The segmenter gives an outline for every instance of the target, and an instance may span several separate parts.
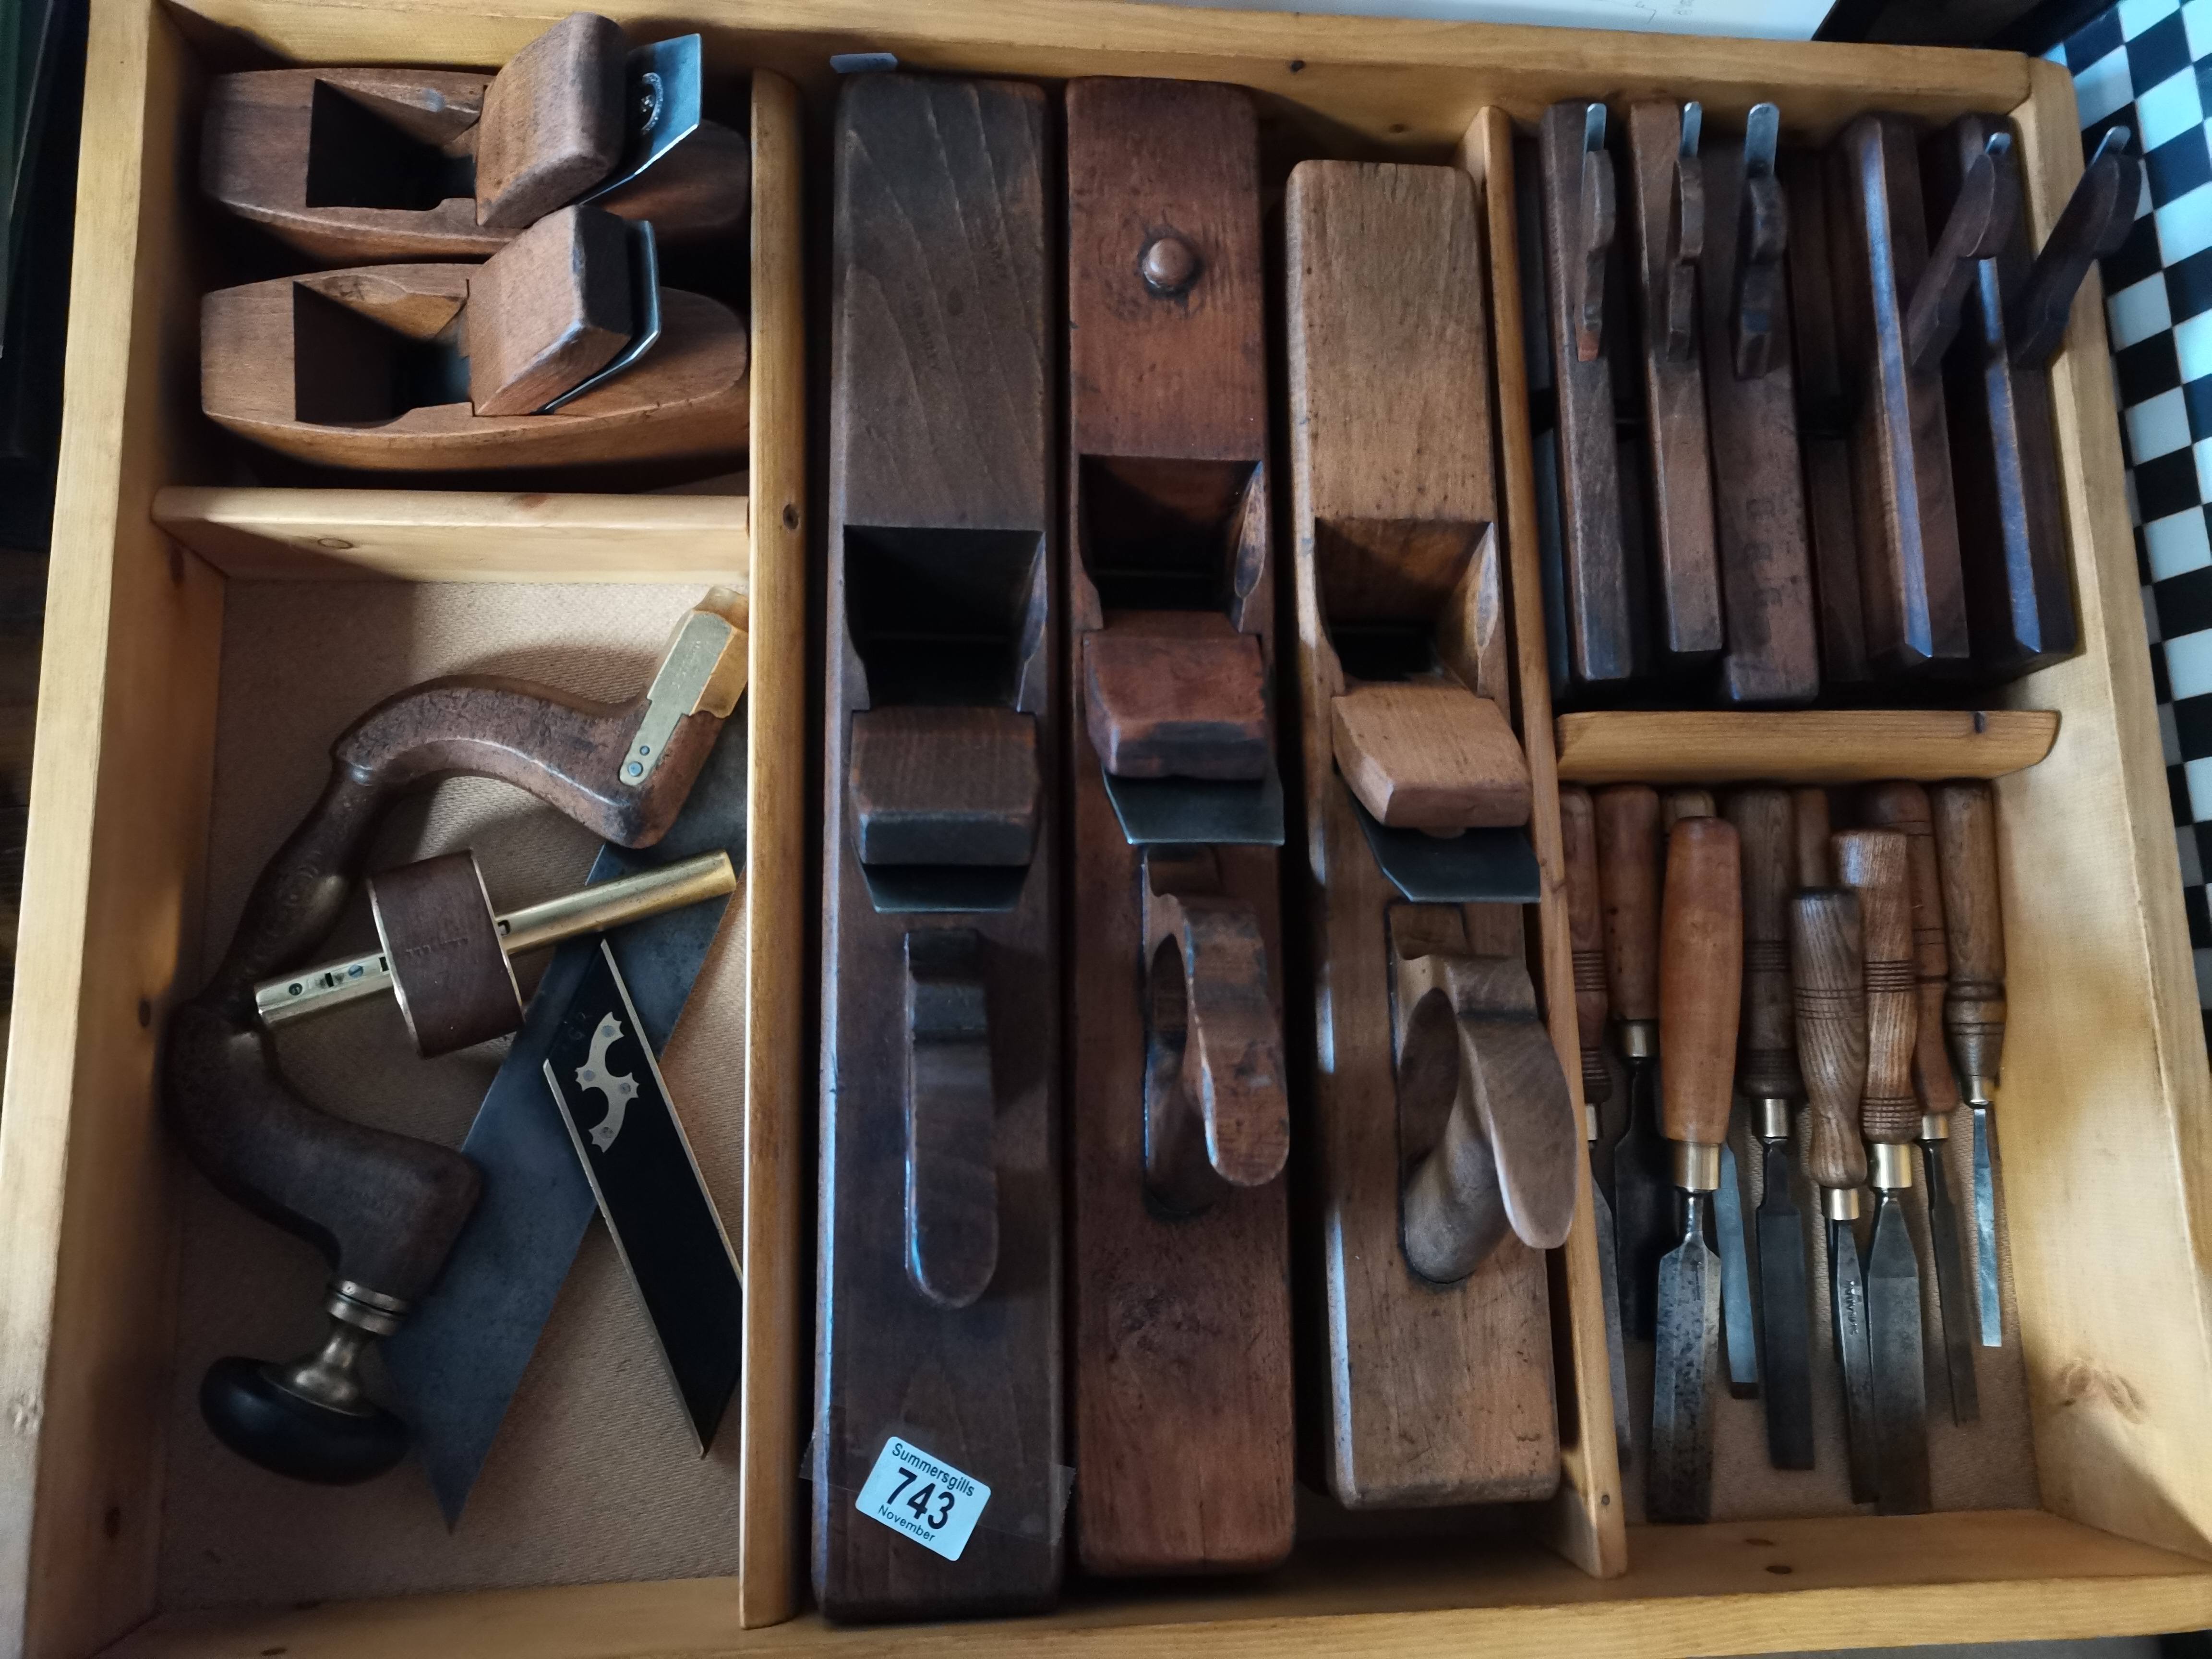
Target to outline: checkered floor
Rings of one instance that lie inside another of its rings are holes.
[[[2185,902],[2209,1045],[2212,1043],[2212,909],[2208,909],[2206,875],[2212,868],[2212,146],[2208,145],[2208,115],[2212,115],[2212,0],[2121,0],[2050,53],[2074,76],[2087,155],[2112,125],[2130,127],[2147,162],[2146,194],[2128,243],[2102,264],[2145,611]]]

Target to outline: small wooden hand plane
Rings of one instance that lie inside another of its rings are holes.
[[[1046,102],[1035,86],[873,73],[845,82],[836,121],[828,614],[818,1366],[813,1478],[813,1584],[832,1619],[952,1617],[1036,1609],[1056,1596],[1062,1561],[1058,817],[1060,736],[1052,617]],[[939,1472],[918,1510],[856,1506],[888,1460],[912,1457]],[[984,1490],[975,1529],[955,1545],[943,1528]]]
[[[280,1074],[262,1024],[267,1008],[346,1000],[375,975],[368,961],[307,969],[304,961],[338,921],[389,804],[407,789],[456,773],[495,778],[528,791],[608,841],[632,848],[653,844],[672,822],[744,684],[747,639],[743,598],[717,589],[680,623],[650,688],[632,703],[603,707],[516,680],[469,676],[428,682],[380,703],[337,739],[325,793],[256,881],[228,951],[206,988],[172,1016],[163,1061],[167,1115],[189,1156],[226,1194],[316,1246],[331,1262],[330,1335],[321,1350],[288,1367],[228,1358],[211,1368],[200,1393],[204,1415],[231,1449],[279,1474],[340,1485],[388,1470],[405,1450],[405,1430],[365,1396],[355,1366],[366,1346],[397,1329],[430,1287],[478,1196],[477,1166],[450,1147],[327,1115],[297,1097]],[[433,1054],[512,1029],[520,1018],[505,939],[501,939],[471,859],[457,855],[388,873],[377,896],[380,934],[406,964],[381,981],[398,989],[421,1049]]]
[[[1511,727],[1499,532],[1491,454],[1488,354],[1478,209],[1471,180],[1455,169],[1307,161],[1292,173],[1285,202],[1296,579],[1307,835],[1319,985],[1316,1116],[1328,1334],[1330,1486],[1348,1507],[1383,1507],[1542,1498],[1559,1480],[1544,1261],[1569,1230],[1583,1141],[1563,1073],[1535,1013],[1516,904],[1535,898],[1534,870],[1484,869],[1470,836],[1517,836],[1529,811],[1528,775]],[[1390,837],[1404,835],[1430,849],[1426,864]]]
[[[1978,260],[1966,291],[1960,333],[1943,362],[1973,672],[1978,678],[2005,680],[2075,653],[2079,646],[2047,370],[2065,331],[2074,296],[2094,259],[2117,251],[2130,230],[2142,191],[2142,162],[2127,153],[2129,129],[2108,130],[2040,252],[2031,259],[2026,215],[2016,213],[1993,256]],[[2003,172],[2017,167],[2008,142],[2010,131],[2002,118],[1969,113],[1932,137],[1923,150],[1929,206],[1948,215],[1984,161]]]
[[[659,287],[652,225],[631,225],[596,207],[565,207],[540,220],[481,265],[438,264],[368,267],[278,279],[209,293],[202,301],[202,405],[207,414],[232,432],[304,460],[332,466],[386,470],[473,470],[730,454],[744,450],[748,433],[748,340],[744,322],[714,300]]]
[[[1852,121],[1829,154],[1829,189],[1843,201],[1846,237],[1838,261],[1839,367],[1855,385],[1852,453],[1867,654],[1876,675],[1904,676],[1963,665],[1970,646],[1942,368],[1980,261],[1995,256],[2012,236],[2020,199],[2016,175],[2006,163],[2010,136],[1999,133],[1966,169],[1932,253],[1929,247],[1915,128],[1904,115],[1870,112]]]
[[[1717,681],[1720,698],[1731,704],[1780,705],[1810,702],[1820,691],[1820,678],[1784,262],[1789,234],[1788,204],[1775,167],[1780,112],[1763,102],[1750,111],[1743,139],[1708,140],[1702,160],[1709,212],[1703,246],[1702,316],[1705,400],[1713,449],[1723,483],[1716,497],[1720,574],[1725,596],[1726,642]]]
[[[1285,817],[1271,717],[1273,619],[1258,138],[1254,106],[1242,88],[1164,81],[1079,79],[1066,88],[1070,323],[1069,751],[1074,778],[1071,1103],[1077,1536],[1085,1567],[1109,1574],[1261,1568],[1285,1557],[1293,1543],[1291,1382],[1278,860]]]
[[[496,76],[395,68],[322,68],[253,71],[216,77],[204,117],[200,179],[205,195],[322,264],[352,264],[488,257],[549,212],[580,198],[634,221],[652,220],[670,244],[739,233],[750,209],[750,159],[747,141],[732,129],[700,118],[702,42],[696,34],[627,51],[621,28],[607,18],[579,11],[526,45]]]
[[[1548,314],[1561,570],[1556,609],[1565,660],[1553,665],[1559,696],[1567,702],[1612,700],[1648,669],[1650,654],[1645,629],[1648,585],[1642,524],[1640,433],[1619,429],[1617,421],[1643,403],[1635,379],[1632,313],[1627,296],[1626,239],[1620,236],[1614,158],[1607,148],[1605,106],[1571,100],[1549,107],[1540,121],[1538,155],[1546,311]]]

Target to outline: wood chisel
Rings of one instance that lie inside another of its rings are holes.
[[[1869,1146],[1869,1177],[1878,1199],[1873,1237],[1863,1261],[1875,1405],[1876,1504],[1883,1514],[1924,1513],[1929,1507],[1919,1267],[1900,1196],[1913,1182],[1911,1146],[1921,1119],[1911,1076],[1917,1022],[1906,837],[1891,830],[1842,831],[1832,839],[1838,879],[1859,895],[1862,918],[1868,1037],[1868,1070],[1861,1098],[1860,1130]]]
[[[1942,1021],[1972,1119],[1977,1293],[1981,1345],[1994,1348],[2002,1342],[1997,1271],[1990,1109],[1999,1079],[2006,1013],[2004,939],[1998,879],[1993,792],[1985,781],[1960,781],[1939,785],[1930,792],[1950,966]]]
[[[1936,1268],[1944,1352],[1954,1420],[1962,1425],[1979,1419],[1972,1354],[1973,1330],[1956,1207],[1951,1197],[1946,1164],[1951,1117],[1960,1103],[1942,1025],[1948,966],[1938,859],[1927,792],[1916,783],[1899,781],[1876,785],[1863,797],[1862,815],[1868,823],[1901,831],[1907,838],[1917,1007],[1912,1079],[1922,1112],[1918,1137],[1928,1194],[1929,1235]]]
[[[1738,1085],[1749,1099],[1762,1153],[1764,1188],[1756,1221],[1762,1383],[1771,1462],[1779,1469],[1814,1468],[1805,1247],[1802,1219],[1790,1193],[1791,1103],[1802,1094],[1795,1036],[1789,968],[1789,902],[1796,886],[1790,797],[1779,787],[1738,791],[1727,802],[1726,815],[1737,830],[1741,845],[1745,929],[1744,1000]]]
[[[1598,1138],[1598,1108],[1611,1097],[1612,1079],[1601,1048],[1608,1006],[1602,938],[1599,876],[1594,806],[1587,790],[1566,786],[1559,793],[1578,1042],[1588,1138],[1594,1149]],[[1613,1212],[1593,1169],[1592,1197],[1598,1247],[1610,1386],[1619,1461],[1625,1468],[1632,1462],[1632,1436],[1626,1379]]]
[[[1858,1119],[1867,1068],[1867,1025],[1860,907],[1856,895],[1847,888],[1823,886],[1800,892],[1790,906],[1791,977],[1800,1066],[1808,1097],[1806,1161],[1808,1173],[1820,1189],[1830,1265],[1832,1328],[1844,1390],[1850,1492],[1854,1502],[1872,1502],[1877,1488],[1874,1397],[1864,1279],[1854,1231],[1868,1170]]]
[[[1618,1235],[1619,1286],[1624,1333],[1648,1340],[1655,1334],[1656,1269],[1671,1238],[1671,1154],[1658,1127],[1659,1006],[1658,796],[1646,785],[1620,785],[1599,791],[1594,798],[1607,981],[1621,1053],[1628,1063],[1630,1097],[1626,1126],[1613,1151],[1614,1218]]]
[[[1710,1229],[1721,1266],[1723,1347],[1729,1391],[1736,1398],[1757,1398],[1760,1382],[1756,1318],[1751,1291],[1751,1270],[1747,1251],[1741,1176],[1732,1143],[1725,1134],[1720,1142],[1721,1180],[1713,1194]],[[1685,817],[1717,816],[1714,797],[1707,790],[1691,788],[1669,791],[1662,799],[1662,835],[1670,834],[1674,824]]]
[[[1678,821],[1668,836],[1668,873],[1662,913],[1660,999],[1661,1044],[1669,1060],[1663,1091],[1662,1127],[1674,1147],[1674,1180],[1683,1194],[1680,1240],[1660,1265],[1651,1451],[1646,1486],[1647,1516],[1654,1521],[1704,1522],[1710,1516],[1713,1416],[1709,1386],[1716,1359],[1720,1313],[1719,1264],[1705,1243],[1705,1212],[1721,1179],[1719,1148],[1727,1131],[1739,1020],[1743,942],[1738,837],[1735,828],[1718,817],[1694,817]]]

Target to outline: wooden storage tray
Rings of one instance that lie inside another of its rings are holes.
[[[2208,1079],[2179,902],[2094,278],[2053,373],[2086,652],[2014,688],[2018,704],[2061,716],[2050,757],[2000,783],[2014,1017],[2000,1133],[2043,1509],[1626,1528],[1607,1429],[1587,1207],[1568,1246],[1570,1483],[1559,1500],[1477,1537],[1308,1544],[1283,1571],[1247,1582],[1079,1587],[1050,1619],[896,1631],[830,1629],[797,1607],[796,1473],[806,1432],[787,1392],[810,1361],[789,1290],[802,1279],[795,1099],[748,1092],[746,1499],[741,1578],[609,1583],[195,1612],[164,1607],[157,1593],[166,1177],[153,1126],[152,1044],[134,1009],[168,986],[200,860],[217,580],[192,562],[177,586],[147,510],[155,485],[177,481],[191,300],[170,287],[184,186],[174,138],[195,44],[228,27],[298,61],[500,62],[562,13],[541,0],[437,0],[380,11],[300,0],[96,0],[82,246],[72,332],[69,447],[32,836],[21,1009],[0,1143],[0,1370],[9,1413],[0,1484],[0,1644],[75,1659],[124,1631],[129,1656],[471,1652],[562,1656],[804,1650],[994,1651],[1709,1653],[2166,1630],[2212,1623],[2212,1344],[2194,1232],[2206,1225]],[[831,53],[890,51],[908,68],[1045,77],[1103,72],[1228,80],[1256,88],[1276,163],[1316,153],[1462,164],[1500,178],[1509,130],[1562,97],[1701,97],[1720,128],[1771,97],[1795,140],[1825,138],[1860,109],[2008,112],[2020,125],[2035,227],[2045,231],[2080,165],[2072,93],[2063,70],[2007,55],[1790,46],[1039,0],[1018,8],[973,0],[700,0],[660,10],[619,0],[617,21],[700,27],[714,67],[773,69],[802,88],[818,125],[836,90]],[[1517,350],[1498,352],[1507,529],[1522,613],[1533,603],[1533,503]],[[772,980],[798,962],[807,857],[795,833],[773,851],[756,816],[751,902],[787,907],[783,956],[754,955],[756,1030]],[[1539,788],[1539,850],[1557,878],[1556,763],[1550,720],[1536,695],[1525,732]],[[206,533],[297,544],[271,507],[205,503]],[[754,665],[799,659],[797,633],[763,634],[769,521],[757,526]],[[1503,193],[1488,202],[1498,333],[1518,294]],[[763,334],[756,331],[755,499],[798,503],[794,473],[767,488]],[[1566,1006],[1564,925],[1555,878],[1541,915],[1550,1006]],[[412,527],[352,520],[337,538],[422,558]],[[549,526],[543,546],[623,540],[623,523]],[[756,701],[756,804],[802,775],[766,770]],[[1540,639],[1520,631],[1524,689],[1541,691]]]

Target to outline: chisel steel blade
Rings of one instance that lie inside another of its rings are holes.
[[[1687,1218],[1681,1243],[1662,1259],[1658,1273],[1657,1352],[1654,1382],[1653,1420],[1646,1477],[1646,1518],[1656,1522],[1703,1522],[1710,1517],[1713,1419],[1709,1385],[1718,1365],[1720,1304],[1719,1262],[1704,1241],[1702,1194],[1687,1198]]]
[[[1657,1061],[1648,1060],[1632,1062],[1629,1125],[1616,1146],[1614,1158],[1615,1211],[1623,1333],[1651,1340],[1656,1332],[1656,1284],[1660,1260],[1676,1241],[1673,1228],[1672,1152],[1657,1124]]]
[[[1601,1273],[1601,1294],[1605,1319],[1608,1370],[1619,1464],[1626,1469],[1632,1462],[1632,1434],[1620,1313],[1614,1220],[1605,1193],[1593,1182],[1593,1203]]]
[[[1929,1233],[1936,1274],[1944,1350],[1954,1422],[1962,1425],[1978,1419],[1978,1392],[1973,1362],[1974,1334],[1960,1236],[1957,1209],[1949,1194],[1945,1163],[1945,1142],[1923,1142],[1923,1167],[1928,1190]]]
[[[1764,1153],[1765,1192],[1756,1213],[1763,1358],[1762,1385],[1771,1466],[1783,1469],[1809,1469],[1814,1468],[1805,1247],[1801,1217],[1790,1195],[1788,1142],[1775,1141],[1765,1144]]]
[[[1869,1346],[1871,1352],[1876,1446],[1876,1501],[1882,1514],[1919,1514],[1930,1510],[1922,1317],[1918,1266],[1901,1204],[1893,1193],[1882,1194],[1865,1269]]]
[[[1981,1345],[1986,1347],[1999,1347],[2003,1340],[1998,1288],[1990,1115],[1987,1104],[1977,1103],[1972,1107],[1972,1133],[1973,1198],[1977,1237],[1976,1271]]]
[[[1878,1491],[1875,1404],[1866,1286],[1853,1228],[1849,1221],[1831,1219],[1828,1227],[1833,1332],[1844,1398],[1851,1500],[1856,1503],[1875,1502]]]
[[[1720,1260],[1723,1330],[1729,1388],[1734,1398],[1758,1398],[1761,1381],[1738,1166],[1732,1146],[1724,1140],[1720,1147],[1721,1176],[1712,1203]]]

